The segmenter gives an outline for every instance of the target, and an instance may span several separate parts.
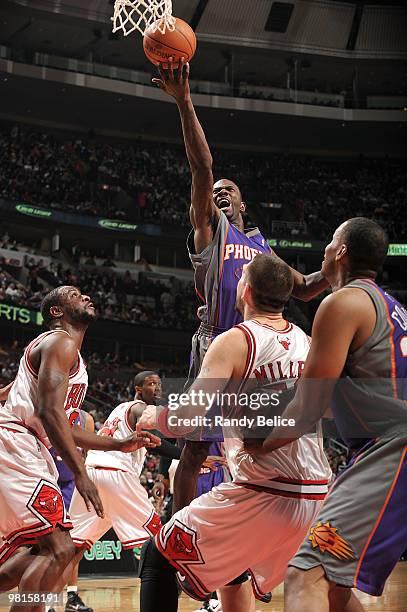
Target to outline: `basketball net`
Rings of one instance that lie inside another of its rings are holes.
[[[172,0],[116,0],[114,7],[114,14],[112,18],[113,24],[113,32],[122,31],[125,36],[137,29],[142,35],[151,24],[154,32],[158,29],[163,35],[167,29],[171,31],[175,30],[175,19],[172,15]]]

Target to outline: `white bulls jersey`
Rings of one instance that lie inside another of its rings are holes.
[[[145,460],[146,452],[145,447],[130,453],[125,453],[118,451],[104,451],[90,450],[87,455],[86,461],[86,465],[92,467],[106,467],[131,472],[138,477],[140,474]],[[131,407],[138,404],[145,406],[144,402],[140,400],[136,400],[131,402],[126,402],[119,405],[113,410],[98,433],[98,435],[105,435],[120,439],[123,439],[135,432],[130,426],[128,419],[128,415]]]
[[[327,482],[331,476],[331,471],[323,449],[323,442],[321,432],[308,435],[266,455],[253,457],[244,451],[242,439],[233,437],[233,430],[225,430],[225,451],[234,482],[247,484],[295,493],[320,494],[321,482],[326,493]],[[277,331],[269,325],[250,320],[236,326],[244,332],[248,346],[248,355],[243,379],[246,383],[243,388],[251,388],[255,378],[259,384],[295,382],[301,375],[310,346],[308,336],[298,327],[288,322],[284,331]],[[245,414],[256,419],[257,415],[255,410],[246,409]],[[319,484],[312,485],[312,481],[319,481]]]
[[[49,441],[45,438],[46,434],[41,426],[31,424],[30,419],[38,409],[38,373],[31,362],[30,355],[32,349],[39,345],[42,340],[51,334],[60,333],[69,334],[64,330],[59,329],[49,331],[39,335],[26,348],[20,361],[18,372],[7,399],[4,405],[0,407],[0,424],[7,424],[8,429],[21,430],[28,423],[31,430],[49,446]],[[72,424],[80,421],[80,409],[86,394],[88,383],[88,377],[86,367],[78,350],[78,360],[74,370],[70,375],[65,403],[65,409],[70,422]]]

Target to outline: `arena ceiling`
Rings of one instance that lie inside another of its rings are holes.
[[[39,82],[35,79],[0,73],[0,97],[2,101],[0,119],[12,121],[26,121],[68,130],[85,132],[92,129],[98,133],[119,138],[143,138],[182,143],[181,129],[175,104],[131,96],[44,80]],[[353,154],[405,156],[407,122],[345,122],[271,114],[199,107],[199,115],[211,146],[227,146],[263,150],[318,152],[336,155]]]
[[[109,18],[112,13],[112,0],[2,0],[0,8],[0,43],[8,48],[14,61],[30,64],[35,52],[58,55],[143,71],[154,71],[142,52],[141,37],[113,35]],[[198,51],[191,65],[193,79],[223,81],[233,73],[235,82],[245,81],[258,85],[266,84],[286,88],[288,72],[293,80],[296,65],[298,88],[325,91],[351,91],[356,70],[361,95],[376,94],[407,94],[407,69],[405,61],[382,59],[357,59],[296,52],[285,49],[275,50],[229,42],[211,42],[200,35],[198,26]],[[40,81],[4,73],[0,75],[1,112],[3,117],[46,122],[81,130],[93,129],[121,136],[143,136],[161,139],[180,140],[179,122],[175,109],[158,101],[148,100],[54,82]],[[230,112],[224,109],[199,108],[199,112],[211,143],[238,146],[307,150],[323,149],[338,154],[351,150],[375,154],[404,155],[406,124],[390,123],[374,124],[374,138],[372,142],[372,125],[366,122],[349,126],[338,121],[328,121],[246,112]],[[211,0],[174,0],[177,14],[186,20],[203,22],[202,15],[215,3]],[[268,0],[244,0],[248,4],[252,2],[272,2]]]
[[[192,65],[192,74],[195,79],[223,81],[233,73],[235,83],[245,81],[254,84],[267,84],[277,87],[286,87],[288,72],[293,86],[295,61],[297,65],[297,82],[300,89],[331,91],[351,90],[356,68],[360,95],[388,94],[394,95],[407,93],[407,64],[404,60],[369,59],[346,59],[337,57],[293,52],[286,50],[275,50],[200,40],[198,50]],[[64,0],[57,2],[50,0],[5,0],[0,6],[0,43],[12,49],[14,60],[30,63],[33,53],[38,52],[91,61],[143,71],[153,70],[142,52],[141,37],[136,35],[125,37],[112,33],[109,18],[112,12],[112,2],[105,0],[70,0],[71,14],[74,6],[77,15],[57,12],[57,8],[63,6]],[[176,0],[177,13],[189,22],[198,16],[202,2],[198,0]]]

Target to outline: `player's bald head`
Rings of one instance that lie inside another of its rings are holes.
[[[230,186],[234,187],[239,194],[241,199],[242,197],[241,191],[239,187],[235,182],[230,179],[224,178],[222,178],[215,182],[215,183],[212,190],[216,190],[220,188]]]

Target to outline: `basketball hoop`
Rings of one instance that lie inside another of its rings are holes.
[[[172,0],[116,0],[114,7],[114,14],[112,18],[113,24],[113,32],[122,31],[125,36],[137,29],[142,35],[148,27],[152,24],[154,31],[158,29],[163,35],[167,29],[173,32],[175,25],[175,19],[172,15]]]

